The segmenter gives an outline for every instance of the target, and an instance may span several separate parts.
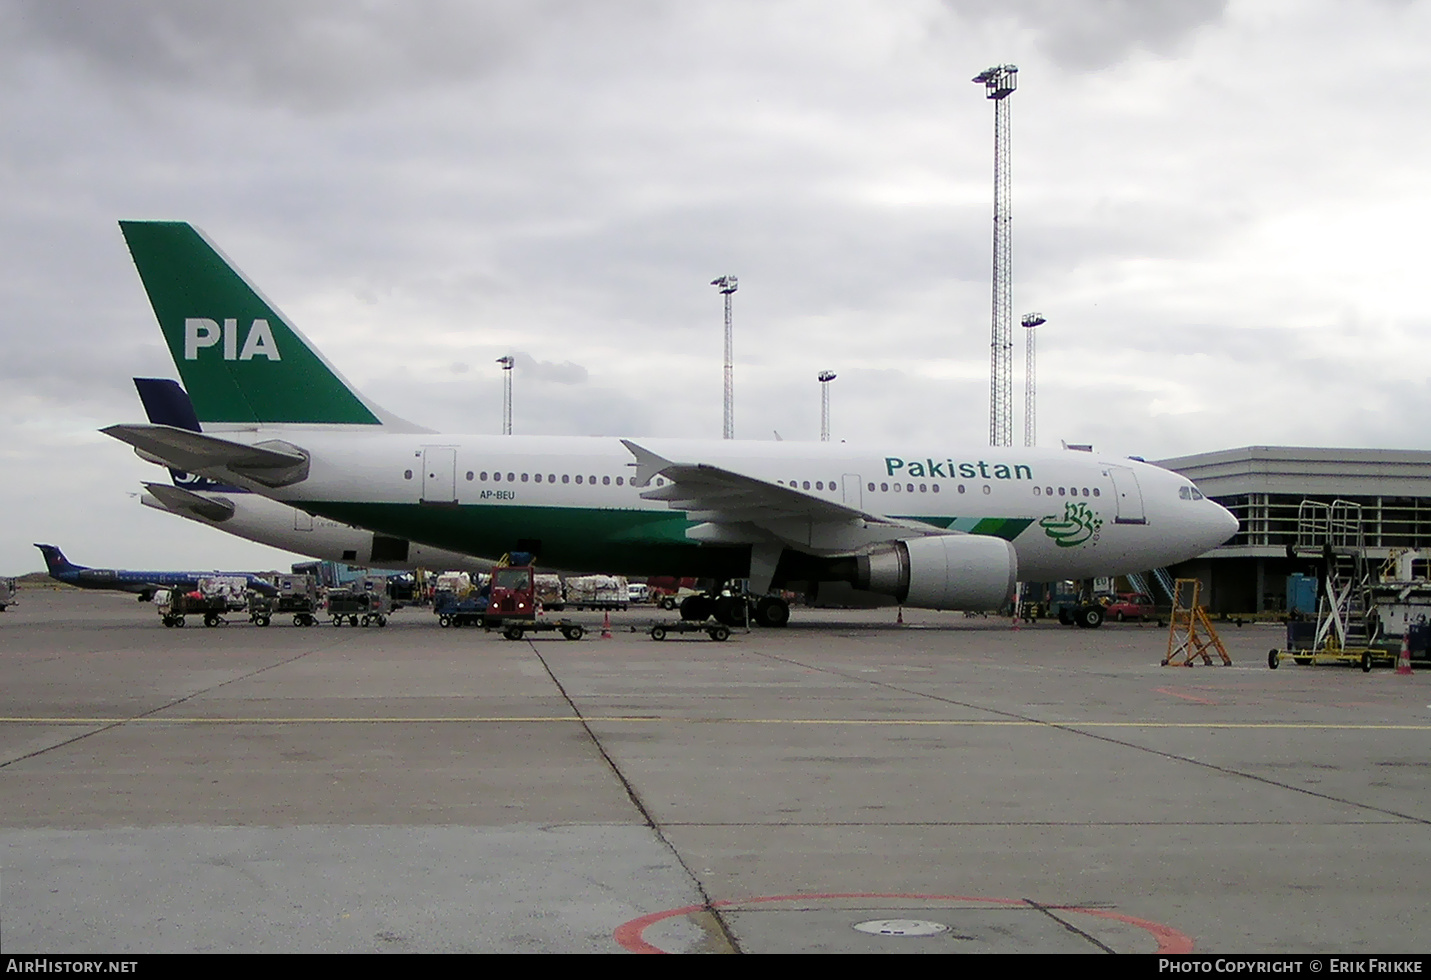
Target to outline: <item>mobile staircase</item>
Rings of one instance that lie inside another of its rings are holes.
[[[1315,624],[1293,621],[1287,623],[1286,649],[1272,649],[1268,655],[1268,667],[1275,669],[1286,657],[1301,665],[1334,663],[1359,665],[1367,672],[1375,661],[1394,661],[1395,653],[1378,644],[1379,628],[1369,600],[1370,582],[1361,504],[1338,499],[1330,503],[1303,499],[1299,507],[1296,543],[1288,548],[1292,557],[1322,557],[1323,565]]]

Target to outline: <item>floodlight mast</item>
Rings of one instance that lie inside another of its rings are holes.
[[[733,405],[733,346],[732,323],[732,294],[738,290],[738,278],[732,275],[726,275],[712,281],[710,285],[718,287],[724,298],[724,328],[725,332],[724,359],[724,408],[723,439],[734,439]]]
[[[1013,411],[1012,404],[1011,256],[1010,171],[1009,158],[1010,124],[1009,97],[1016,89],[1018,67],[1013,65],[989,67],[971,80],[985,86],[986,98],[995,101],[994,220],[992,291],[990,429],[990,446],[1012,446]]]
[[[829,383],[836,379],[837,375],[833,371],[823,370],[816,376],[821,385],[822,398],[821,405],[821,431],[820,440],[827,443],[830,438],[830,429],[829,420],[830,414]]]
[[[503,414],[503,435],[512,435],[512,372],[515,365],[515,358],[511,355],[505,355],[495,361],[502,366],[504,381]]]
[[[1036,445],[1036,328],[1047,321],[1040,313],[1029,313],[1022,317],[1021,324],[1026,330],[1025,399],[1024,413],[1025,417],[1024,445],[1029,448]]]

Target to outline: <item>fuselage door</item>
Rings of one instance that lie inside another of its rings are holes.
[[[294,507],[294,531],[313,531],[313,516],[309,513]]]
[[[1113,482],[1117,509],[1114,523],[1121,524],[1147,524],[1142,495],[1136,475],[1131,468],[1110,465],[1109,472]]]
[[[843,474],[842,479],[842,496],[843,503],[849,506],[863,510],[862,499],[862,484],[860,474]]]
[[[452,505],[457,504],[455,448],[425,447],[423,453],[423,477],[421,502],[426,503]]]

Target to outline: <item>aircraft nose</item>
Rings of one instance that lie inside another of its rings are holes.
[[[1236,516],[1219,504],[1209,501],[1216,508],[1211,517],[1209,531],[1210,548],[1220,546],[1240,530],[1240,523]]]

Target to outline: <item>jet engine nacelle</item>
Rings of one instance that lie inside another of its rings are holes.
[[[855,588],[892,596],[905,605],[927,609],[988,610],[1001,608],[1013,596],[1017,577],[1017,558],[1013,546],[1003,539],[980,535],[941,535],[895,541],[857,559]]]

